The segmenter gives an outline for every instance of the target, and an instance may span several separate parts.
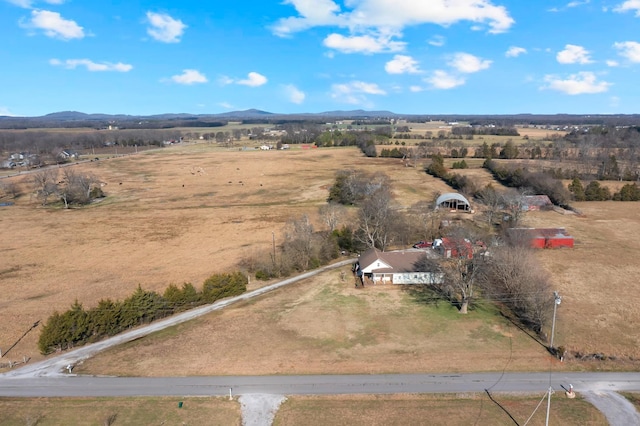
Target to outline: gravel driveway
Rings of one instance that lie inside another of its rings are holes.
[[[276,413],[279,407],[287,398],[282,395],[260,394],[245,394],[240,396],[238,400],[241,404],[242,420],[243,426],[271,426],[273,422]]]
[[[582,396],[604,414],[611,426],[619,426],[640,425],[640,415],[633,404],[621,395],[615,392],[609,391],[587,391],[582,393]]]

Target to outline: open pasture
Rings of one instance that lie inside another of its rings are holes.
[[[278,244],[287,220],[307,213],[319,230],[321,226],[316,210],[324,203],[337,170],[353,168],[384,172],[391,177],[396,202],[405,207],[450,190],[444,183],[425,174],[420,167],[405,167],[399,159],[364,158],[356,148],[261,151],[224,150],[205,144],[193,144],[73,166],[96,175],[105,185],[106,199],[82,209],[41,208],[28,194],[28,176],[20,176],[25,194],[12,206],[0,208],[0,227],[4,236],[0,260],[0,346],[4,354],[37,320],[45,320],[54,310],[65,311],[76,299],[88,308],[103,298],[123,299],[138,286],[161,292],[171,283],[192,282],[197,288],[212,273],[231,271],[244,255],[270,250],[274,236]],[[442,301],[437,307],[421,304],[397,287],[356,290],[336,272],[283,290],[252,303],[217,313],[112,351],[86,363],[86,371],[154,375],[181,374],[252,374],[346,372],[484,371],[549,369],[551,360],[542,346],[506,321],[495,317],[488,307],[461,317]],[[556,343],[572,351],[617,356],[616,360],[600,361],[593,368],[636,368],[640,350],[639,334],[633,328],[640,320],[640,313],[633,301],[638,267],[635,261],[640,245],[633,237],[640,229],[634,203],[579,203],[583,217],[547,212],[525,214],[528,226],[564,226],[576,239],[576,249],[538,253],[563,299],[556,328]],[[36,345],[39,329],[34,329],[6,354],[3,361],[41,358]],[[568,358],[564,364],[554,363],[553,368],[583,369],[591,365]],[[261,284],[251,281],[250,289]]]

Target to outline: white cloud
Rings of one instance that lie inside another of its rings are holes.
[[[266,77],[256,72],[250,72],[246,78],[235,82],[240,85],[245,85],[251,87],[256,87],[264,85],[268,81]]]
[[[295,85],[289,84],[291,85],[284,85],[283,87],[286,95],[290,102],[297,104],[302,104],[306,97],[305,93],[297,88]]]
[[[234,80],[227,76],[224,76],[224,75],[217,79],[219,84],[224,86],[225,85],[233,84],[234,82]]]
[[[422,92],[424,90],[421,86],[413,85],[409,87],[409,89],[410,91],[415,93]]]
[[[335,3],[331,0],[284,0],[282,4],[292,4],[299,14],[299,17],[293,17],[281,18],[276,25],[272,27],[273,32],[279,36],[287,36],[293,33],[317,26],[336,25],[343,25],[347,22],[343,18],[339,16],[340,6]]]
[[[617,42],[613,45],[618,51],[619,55],[627,59],[632,62],[636,63],[640,63],[640,43],[632,41],[627,41],[625,42]]]
[[[374,83],[368,83],[360,81],[354,81],[344,84],[332,84],[331,97],[337,101],[350,104],[367,106],[368,107],[372,105],[366,95],[386,95],[386,92]]]
[[[344,35],[333,33],[324,39],[324,46],[347,53],[374,53],[403,51],[407,43],[396,40],[402,36],[402,30],[407,27],[428,24],[434,24],[447,27],[462,21],[470,21],[474,30],[485,29],[490,33],[501,33],[507,31],[515,22],[504,6],[495,6],[492,0],[433,0],[416,2],[415,0],[345,0],[343,6],[335,0],[284,0],[283,4],[293,6],[299,15],[279,19],[271,28],[274,34],[283,37],[315,27],[329,26],[347,29],[350,34]],[[435,46],[441,46],[445,40],[436,36],[429,43]]]
[[[392,74],[420,73],[421,72],[419,68],[418,63],[415,59],[410,56],[402,55],[395,55],[393,59],[385,64],[385,69],[387,73]]]
[[[589,58],[590,52],[583,47],[577,45],[567,44],[564,50],[558,52],[556,58],[559,63],[564,64],[588,64],[594,61]]]
[[[636,17],[640,17],[640,0],[627,0],[614,8],[613,10],[616,12],[623,13],[630,11],[635,11],[635,15]]]
[[[461,21],[469,21],[476,25],[481,24],[488,26],[490,33],[506,32],[515,22],[504,6],[495,6],[491,0],[434,0],[417,2],[413,0],[370,0],[346,1],[344,5],[352,10],[342,10],[338,4],[331,0],[285,0],[284,3],[294,6],[299,16],[280,19],[272,29],[276,35],[283,36],[317,26],[338,26],[351,29],[394,29],[400,31],[403,27],[425,24],[437,24],[443,26],[449,26]]]
[[[585,0],[581,1],[575,0],[576,1],[571,1],[568,3],[563,7],[562,8],[554,7],[547,9],[548,12],[559,12],[567,10],[571,8],[573,8],[588,4],[590,3],[590,0]]]
[[[446,41],[445,37],[438,35],[434,35],[427,43],[433,46],[440,47],[444,46],[444,45]]]
[[[15,114],[11,113],[11,111],[6,107],[4,107],[0,106],[0,116],[7,116],[11,117],[16,116]]]
[[[208,82],[208,81],[205,75],[194,69],[184,69],[182,74],[172,76],[171,79],[174,82],[179,84],[188,85],[199,84]]]
[[[492,62],[493,61],[488,60],[484,60],[480,58],[470,54],[461,52],[454,54],[452,59],[447,63],[458,71],[462,73],[474,73],[489,68]]]
[[[606,65],[610,67],[615,67],[619,66],[619,63],[617,61],[613,60],[606,60]]]
[[[47,37],[63,39],[61,40],[81,39],[85,36],[83,27],[79,26],[75,21],[62,18],[60,13],[43,10],[31,10],[31,20],[26,23],[21,23],[22,27],[30,29],[42,30]]]
[[[426,83],[430,84],[433,88],[438,89],[451,89],[462,85],[466,83],[464,78],[453,75],[442,70],[435,70],[432,75],[424,80]]]
[[[258,87],[263,85],[267,83],[268,79],[264,76],[256,72],[249,72],[246,79],[234,79],[230,77],[224,75],[218,78],[218,83],[223,86],[233,84],[243,85],[251,87]]]
[[[577,7],[591,3],[590,2],[590,0],[585,0],[581,1],[573,1],[569,2],[566,6],[568,8],[572,8]]]
[[[60,5],[66,2],[64,1],[66,0],[45,0],[46,3],[56,5]]]
[[[115,63],[106,62],[98,63],[92,61],[88,59],[70,59],[62,61],[56,59],[52,59],[48,62],[54,66],[61,66],[68,69],[74,69],[80,66],[84,66],[88,71],[95,72],[113,71],[120,72],[129,72],[133,67],[132,65],[119,62]]]
[[[227,102],[220,102],[218,105],[226,109],[232,110],[230,109],[235,109],[235,107],[231,104]]]
[[[32,7],[32,1],[30,0],[6,0],[7,2],[16,6],[24,8],[28,8],[28,9]]]
[[[522,54],[526,54],[527,50],[525,48],[514,46],[512,46],[506,51],[505,56],[508,57],[517,57],[521,55]]]
[[[362,53],[369,54],[387,52],[395,52],[404,50],[406,43],[392,40],[390,36],[383,36],[373,37],[369,35],[357,36],[351,36],[347,37],[334,33],[329,35],[324,39],[323,43],[326,47],[337,50],[343,53]]]
[[[147,12],[146,15],[150,27],[147,28],[147,33],[156,40],[165,43],[175,43],[180,42],[180,37],[183,35],[184,31],[187,27],[182,21],[173,18],[167,14],[151,12]]]
[[[541,88],[559,91],[569,95],[590,94],[601,93],[607,91],[612,84],[604,81],[597,81],[597,78],[595,74],[591,72],[578,72],[580,73],[570,75],[567,79],[564,80],[552,75],[545,76],[546,85]]]

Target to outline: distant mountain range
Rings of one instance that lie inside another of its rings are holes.
[[[247,122],[276,124],[288,121],[302,121],[331,122],[337,120],[375,120],[406,119],[413,122],[436,120],[451,122],[491,123],[503,126],[519,124],[582,125],[609,125],[640,126],[640,114],[619,114],[615,115],[597,114],[521,114],[503,115],[489,114],[485,115],[461,114],[400,114],[389,111],[339,110],[316,113],[295,113],[291,114],[275,113],[254,109],[213,114],[170,113],[151,115],[104,114],[100,113],[88,114],[82,112],[68,111],[57,112],[37,117],[22,117],[0,116],[0,129],[15,129],[61,127],[82,127],[105,128],[111,124],[123,128],[161,128],[184,127],[209,127],[222,126],[228,121],[243,121]]]
[[[139,119],[156,120],[206,119],[253,118],[288,117],[302,116],[303,117],[352,117],[356,118],[375,117],[395,117],[399,115],[389,111],[368,111],[362,110],[340,111],[330,111],[318,113],[280,114],[254,109],[247,109],[249,110],[234,111],[212,114],[165,113],[167,114],[143,115],[105,114],[99,113],[90,114],[74,111],[64,111],[51,113],[43,116],[29,117],[0,116],[0,119],[10,119],[52,121],[82,121],[95,120],[102,121],[137,120]]]

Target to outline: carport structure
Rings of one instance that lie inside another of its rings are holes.
[[[470,203],[463,195],[456,193],[444,193],[437,198],[436,203],[436,209],[444,208],[453,211],[471,212],[471,207]]]

